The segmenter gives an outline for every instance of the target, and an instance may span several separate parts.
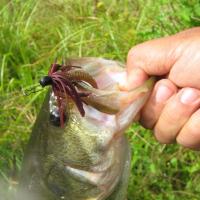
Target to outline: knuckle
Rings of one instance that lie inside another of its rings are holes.
[[[165,130],[160,127],[156,126],[155,125],[154,131],[154,135],[157,141],[161,144],[170,144],[174,143],[175,139],[175,135],[171,134],[170,134],[167,132],[166,134]]]
[[[175,125],[177,126],[185,123],[190,117],[192,113],[196,107],[198,105],[192,105],[194,104],[188,105],[190,104],[186,105],[182,103],[181,104],[180,98],[180,94],[177,94],[173,96],[166,102],[165,107],[163,111],[161,117],[163,119],[161,120],[167,122],[165,123],[171,125]]]
[[[129,50],[128,54],[128,58],[133,56],[136,57],[139,55],[140,50],[138,49],[140,49],[140,45],[137,45],[133,47]]]
[[[177,143],[184,147],[191,148],[189,149],[199,150],[200,148],[200,110],[199,110],[195,112],[184,126],[180,132],[176,139]]]
[[[162,79],[156,82],[155,86],[157,89],[160,85],[164,85],[168,87],[173,93],[173,95],[176,91],[177,93],[177,88],[175,84],[171,81],[168,79],[164,79],[166,78]]]
[[[143,48],[141,48],[141,45],[137,45],[133,47],[129,50],[127,58],[127,63],[133,65],[137,67],[140,67],[144,66],[145,62],[144,61]]]
[[[191,136],[188,135],[188,137],[183,139],[181,137],[177,137],[176,141],[177,143],[178,144],[182,146],[183,147],[188,148],[194,150],[200,150],[200,140],[194,139],[196,141],[190,142],[187,141],[190,140],[191,140]]]
[[[190,122],[189,129],[188,127],[190,134],[191,132],[193,136],[194,134],[194,136],[199,138],[200,141],[200,119],[195,119],[197,120],[192,120],[194,121]]]

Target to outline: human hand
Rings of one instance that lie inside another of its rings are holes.
[[[154,130],[154,134],[157,140],[161,143],[169,144],[176,141],[183,146],[193,149],[200,149],[200,70],[200,28],[194,28],[179,33],[175,35],[159,39],[152,40],[138,45],[134,47],[128,52],[127,65],[128,83],[126,88],[130,89],[132,85],[139,85],[150,76],[154,75],[159,78],[154,87],[150,97],[140,114],[140,121],[143,126]]]

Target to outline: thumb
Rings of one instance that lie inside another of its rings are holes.
[[[180,39],[175,36],[170,36],[172,37],[169,37],[148,41],[144,43],[138,45],[134,47],[129,51],[127,59],[127,75],[129,87],[140,84],[146,80],[149,75],[154,75],[159,76],[167,74],[180,55],[180,51],[179,50],[183,48],[178,48],[180,43],[181,45]]]

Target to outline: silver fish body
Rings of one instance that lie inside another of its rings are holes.
[[[145,102],[148,96],[150,90],[148,85],[147,90],[135,91],[137,98],[134,99],[132,93],[131,97],[134,101],[128,101],[127,106],[122,108],[118,114],[106,114],[93,107],[88,105],[84,105],[85,114],[82,118],[73,103],[68,102],[68,109],[66,113],[66,122],[64,128],[53,125],[50,120],[50,112],[55,109],[55,97],[51,91],[48,92],[34,126],[32,134],[26,151],[23,165],[19,192],[17,200],[55,200],[59,199],[74,200],[125,200],[126,196],[130,166],[130,150],[126,139],[123,134]],[[68,61],[71,65],[80,66],[94,77],[100,90],[109,91],[118,91],[118,84],[121,79],[124,79],[125,73],[122,64],[114,61],[97,58],[81,58]],[[101,100],[106,101],[101,104],[116,105],[114,104],[122,105],[126,104],[127,93],[121,93],[114,99],[112,95],[106,93],[99,96]],[[124,101],[122,103],[117,101]]]

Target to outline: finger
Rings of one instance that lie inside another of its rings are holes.
[[[163,80],[158,81],[155,86],[150,97],[148,101],[142,110],[141,115],[140,123],[146,128],[148,128],[152,129],[157,121],[165,105],[170,97],[177,92],[177,88],[176,87],[170,80],[166,79],[161,79]]]
[[[200,109],[198,109],[190,118],[181,130],[176,139],[178,141],[176,142],[182,145],[182,146],[196,150],[200,150]]]
[[[200,105],[200,91],[196,89],[192,88],[183,88],[183,89],[179,91],[177,95],[173,96],[167,103],[165,107],[164,107],[160,116],[154,128],[154,132],[156,139],[162,143],[170,143],[174,142],[176,137],[178,133],[192,114]]]
[[[172,36],[171,37],[167,37],[153,40],[145,42],[141,44],[137,45],[130,50],[127,57],[127,71],[129,75],[133,70],[137,70],[137,68],[141,69],[146,73],[150,75],[163,75],[169,72],[170,68],[171,68],[178,58],[181,52],[182,51],[176,51],[177,48],[180,43],[180,42],[176,37]]]
[[[198,50],[200,47],[200,38],[198,37],[194,37],[196,38],[191,38],[187,43],[187,44],[182,52],[181,56],[180,57],[173,66],[169,73],[168,78],[172,81],[178,86],[182,88],[187,87],[193,87],[199,89],[200,89],[200,83],[199,85],[200,76],[199,69],[200,55],[198,51]]]
[[[153,40],[145,42],[141,44],[137,45],[130,50],[127,57],[127,68],[128,82],[129,86],[134,85],[140,84],[144,81],[144,77],[148,75],[152,75],[159,76],[169,73],[169,79],[175,83],[179,87],[194,87],[200,89],[199,82],[200,77],[199,73],[199,65],[200,55],[198,51],[200,44],[200,40],[199,36],[200,32],[200,28],[195,28],[193,29],[187,30],[171,36],[163,38]],[[139,77],[138,74],[142,74]]]
[[[193,36],[199,36],[200,31],[200,27],[196,27],[188,29],[187,29],[180,32],[174,35],[176,36],[184,38],[187,38]]]
[[[140,115],[142,114],[138,113],[137,114],[133,120],[133,122],[138,122],[140,118]]]
[[[130,90],[134,88],[143,84],[148,78],[148,76],[144,70],[137,68],[139,69],[136,69],[130,72],[127,76],[127,82],[124,82],[121,84],[119,86],[121,90]]]
[[[127,70],[129,75],[132,70],[134,70],[137,68],[144,70],[147,74],[152,75],[162,75],[168,73],[170,69],[177,60],[188,45],[188,41],[192,37],[194,37],[199,36],[200,32],[200,28],[198,26],[197,28],[193,28],[191,29],[185,30],[174,35],[145,42],[141,44],[137,45],[130,50],[127,57]]]

